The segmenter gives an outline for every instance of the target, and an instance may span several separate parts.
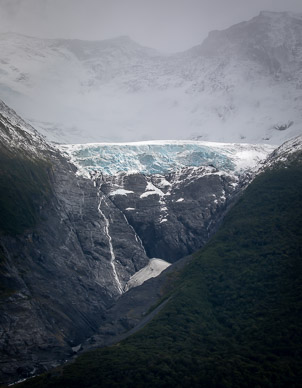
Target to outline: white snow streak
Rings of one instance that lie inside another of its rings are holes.
[[[121,195],[126,196],[128,194],[134,193],[133,191],[122,189],[118,189],[114,191],[109,194],[110,196]]]
[[[144,246],[141,239],[138,235],[135,230],[132,226],[132,225],[129,224],[127,217],[126,217],[124,213],[123,215],[125,220],[128,225],[133,232],[135,237],[135,239],[140,245],[146,256],[147,256],[147,254],[145,250]]]
[[[146,187],[146,191],[142,194],[141,193],[140,198],[144,198],[149,196],[152,195],[160,195],[158,196],[163,197],[164,195],[164,193],[150,182],[148,182]]]

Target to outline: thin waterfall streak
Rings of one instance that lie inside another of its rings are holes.
[[[99,204],[98,207],[98,211],[101,215],[105,222],[104,232],[108,240],[111,258],[110,263],[112,267],[113,274],[116,284],[118,290],[121,295],[123,292],[123,288],[118,276],[116,269],[115,260],[116,260],[113,248],[112,241],[109,231],[110,222],[101,209],[102,197],[100,196]]]

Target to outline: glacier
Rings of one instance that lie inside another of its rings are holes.
[[[189,167],[210,166],[227,173],[239,174],[246,170],[254,168],[274,150],[276,146],[263,144],[223,143],[199,141],[179,141],[175,140],[165,141],[154,141],[123,143],[101,143],[56,145],[78,168],[78,174],[89,177],[91,173],[98,172],[107,175],[115,175],[121,172],[132,173],[140,173],[148,175],[153,174],[164,174],[173,171],[179,170],[185,167]]]

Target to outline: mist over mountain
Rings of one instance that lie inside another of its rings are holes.
[[[0,90],[2,98],[36,126],[51,140],[70,143],[164,139],[187,139],[196,138],[203,140],[278,144],[300,133],[302,118],[301,108],[302,92],[302,16],[290,13],[261,12],[257,17],[222,31],[213,31],[202,44],[179,54],[165,55],[137,44],[125,36],[105,41],[60,40],[31,38],[15,34],[1,34],[0,39],[1,58],[0,63]]]

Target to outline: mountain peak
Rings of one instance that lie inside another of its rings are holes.
[[[137,43],[131,39],[129,35],[121,35],[119,36],[118,36],[114,38],[111,39],[113,40],[123,42],[128,42],[128,43],[130,42]]]
[[[287,17],[294,18],[300,18],[302,17],[302,13],[296,13],[287,11],[277,12],[273,11],[263,10],[264,11],[260,11],[259,15],[255,17],[258,18],[268,18],[272,19],[289,18]]]
[[[280,12],[266,10],[262,10],[257,17],[262,17],[279,18],[281,16],[286,16],[290,13],[286,12],[288,11]]]
[[[224,30],[215,30],[210,32],[204,42],[200,45],[190,50],[188,50],[198,55],[203,55],[212,56],[223,55],[226,59],[235,55],[246,56],[250,59],[254,60],[269,61],[269,66],[274,66],[274,63],[278,67],[277,62],[283,61],[289,63],[293,62],[292,55],[300,56],[300,51],[298,48],[302,41],[302,16],[298,14],[294,14],[287,12],[281,12],[261,11],[258,15],[251,19],[234,25]]]

